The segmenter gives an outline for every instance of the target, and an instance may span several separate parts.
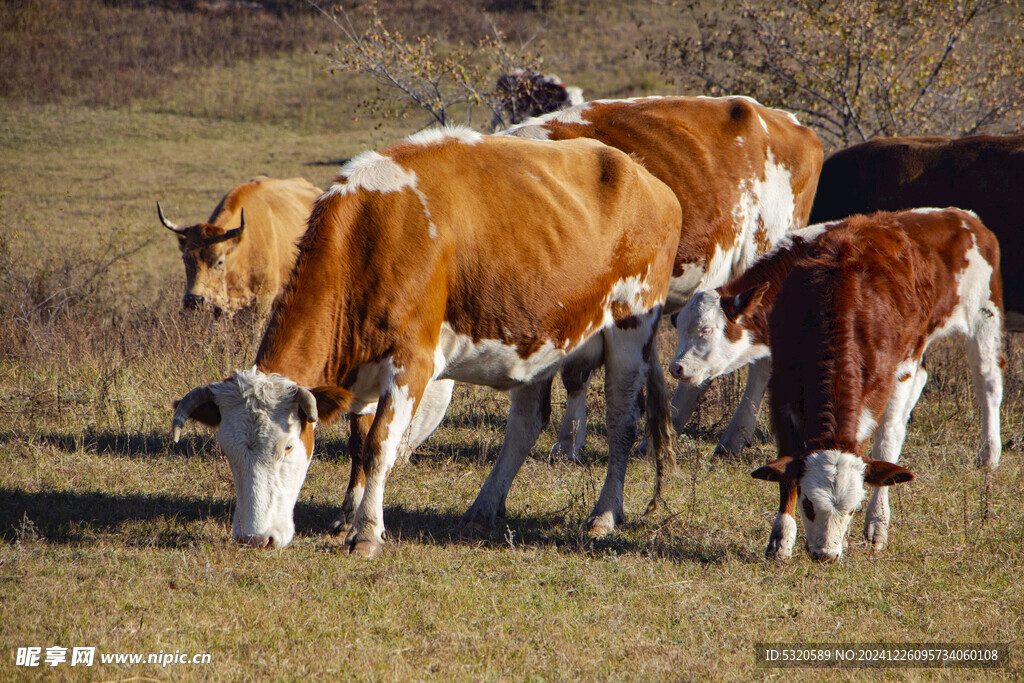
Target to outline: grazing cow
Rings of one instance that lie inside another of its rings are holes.
[[[695,380],[770,350],[773,359],[771,404],[780,457],[752,473],[754,477],[780,483],[780,509],[769,540],[767,556],[788,560],[796,537],[795,506],[800,494],[808,551],[818,560],[836,560],[842,553],[850,518],[864,498],[863,483],[884,487],[911,479],[913,474],[895,464],[904,440],[907,421],[928,377],[920,362],[931,341],[957,331],[967,337],[968,354],[982,414],[982,436],[978,464],[996,468],[1000,457],[999,416],[1002,364],[1001,342],[1003,315],[998,242],[973,213],[950,208],[851,217],[837,224],[812,227],[793,236],[743,276],[716,291],[699,294],[679,316],[678,327],[699,351],[676,359],[669,371]],[[866,514],[865,535],[877,551],[887,542],[889,515],[887,489],[875,489]],[[872,458],[862,458],[863,445],[875,433]]]
[[[550,378],[563,365],[607,367],[606,391],[609,456],[608,474],[588,524],[593,534],[610,530],[623,518],[623,479],[636,424],[638,390],[647,381],[650,438],[655,452],[668,447],[668,396],[657,360],[656,333],[670,279],[678,239],[679,205],[669,189],[625,154],[590,139],[552,144],[481,135],[459,128],[424,132],[382,152],[362,153],[344,166],[335,184],[316,202],[291,281],[275,305],[252,370],[189,392],[178,404],[173,421],[176,435],[189,417],[219,427],[218,439],[231,465],[237,493],[234,534],[239,541],[257,546],[286,545],[294,535],[293,510],[313,450],[313,424],[340,412],[358,413],[356,434],[364,437],[353,454],[354,473],[336,529],[348,529],[347,548],[371,557],[382,547],[384,483],[430,385],[440,378],[510,389],[512,402],[500,457],[467,516],[493,520],[504,504],[511,482],[548,418]]]
[[[260,176],[235,188],[222,198],[207,222],[181,228],[167,220],[158,202],[157,206],[160,222],[176,234],[186,273],[186,284],[182,307],[190,310],[210,305],[216,314],[231,314],[252,305],[260,317],[264,316],[293,268],[298,251],[297,242],[306,229],[306,222],[315,201],[323,191],[302,178],[276,179]]]
[[[1018,201],[1024,169],[1024,135],[991,136],[981,135],[963,138],[933,137],[909,137],[877,138],[836,152],[824,162],[811,217],[811,223],[837,220],[851,214],[901,210],[922,206],[954,206],[973,211],[1000,241],[1007,331],[1024,333],[1024,223]]]
[[[679,244],[666,308],[669,313],[682,307],[697,290],[716,287],[741,273],[788,231],[806,225],[822,159],[822,147],[814,133],[786,112],[764,107],[748,98],[652,97],[627,100],[595,101],[528,121],[503,133],[522,137],[556,140],[591,137],[631,154],[674,191],[682,210]],[[752,368],[740,407],[721,438],[718,449],[736,454],[751,440],[770,368],[766,361]],[[569,397],[553,455],[566,454],[576,460],[585,438],[585,400],[591,375],[573,376],[562,373]],[[677,432],[685,426],[706,386],[680,384],[673,399],[673,421]]]

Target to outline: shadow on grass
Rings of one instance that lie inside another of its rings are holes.
[[[208,530],[196,529],[194,523],[212,520],[230,528],[233,501],[204,497],[135,494],[115,495],[99,492],[57,491],[51,490],[34,492],[0,486],[0,542],[13,543],[22,540],[41,539],[53,544],[72,544],[98,542],[105,536],[115,535],[129,545],[142,545],[173,548],[190,546],[210,539]],[[334,504],[299,502],[294,510],[298,535],[313,536],[323,533],[338,513]]]
[[[125,545],[167,548],[186,548],[212,541],[230,541],[229,536],[211,539],[209,528],[197,528],[196,524],[210,520],[230,528],[233,501],[216,498],[167,495],[113,495],[99,492],[49,491],[31,492],[16,488],[0,487],[0,542],[12,544],[19,541],[40,540],[53,544],[88,544],[102,542],[113,535]],[[395,505],[385,508],[385,521],[391,541],[440,546],[468,545],[491,550],[525,547],[553,548],[565,554],[599,557],[622,554],[645,554],[682,563],[715,564],[737,557],[748,562],[761,559],[727,544],[692,542],[684,538],[637,540],[636,536],[650,536],[651,525],[642,519],[625,523],[621,532],[593,540],[584,533],[580,524],[557,513],[499,519],[494,529],[466,537],[455,530],[461,514]],[[297,535],[314,538],[324,535],[339,512],[340,504],[299,501],[294,512]]]
[[[85,452],[90,454],[119,456],[132,458],[181,457],[192,459],[212,459],[222,457],[214,432],[185,434],[177,444],[173,442],[170,435],[158,432],[142,433],[122,433],[109,430],[96,430],[88,429],[81,432],[54,432],[30,435],[22,435],[14,433],[0,433],[0,445],[19,444],[43,446],[69,453]],[[333,435],[316,439],[316,457],[331,461],[347,457],[347,438]]]
[[[589,537],[584,530],[582,520],[574,520],[557,513],[499,518],[493,529],[469,535],[462,534],[456,528],[461,515],[419,508],[415,509],[398,505],[385,508],[385,521],[390,539],[439,546],[467,545],[492,550],[519,548],[551,548],[568,555],[582,555],[602,557],[624,554],[643,554],[680,563],[692,563],[708,566],[735,559],[745,562],[761,562],[762,558],[741,546],[727,543],[698,541],[677,536],[661,539],[655,532],[656,524],[644,518],[631,518],[615,533],[596,539]]]

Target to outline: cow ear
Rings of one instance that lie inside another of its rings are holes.
[[[733,297],[725,297],[721,299],[721,306],[724,313],[731,322],[734,322],[743,316],[748,315],[755,310],[762,300],[764,295],[768,288],[768,283],[766,282],[760,285],[747,290]]]
[[[802,476],[803,470],[803,461],[795,459],[789,456],[784,456],[768,463],[752,472],[751,475],[753,478],[773,482],[793,481],[798,479]]]
[[[885,486],[889,486],[910,481],[914,478],[914,474],[909,470],[898,465],[884,461],[871,459],[866,462],[864,477],[865,483],[878,487]]]
[[[212,400],[200,404],[194,407],[190,413],[189,418],[211,427],[217,427],[221,420],[221,415],[218,406]],[[181,401],[174,401],[173,406],[176,410]]]
[[[677,328],[677,322],[680,311],[676,311],[676,312],[670,315],[670,322],[673,328]]]
[[[319,419],[326,425],[341,414],[349,412],[353,398],[352,392],[340,387],[323,386],[310,389],[316,401],[316,407]]]

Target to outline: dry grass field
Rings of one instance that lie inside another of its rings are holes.
[[[196,428],[175,446],[169,439],[172,400],[251,361],[259,330],[244,320],[232,324],[178,315],[183,277],[174,240],[156,220],[157,198],[178,223],[202,220],[228,188],[255,175],[304,176],[323,187],[346,157],[396,139],[426,122],[418,113],[379,128],[354,106],[371,89],[367,82],[325,74],[309,50],[325,37],[310,28],[313,44],[287,35],[315,22],[286,12],[261,34],[277,36],[265,49],[226,51],[214,58],[138,61],[128,40],[109,49],[152,70],[153,83],[68,83],[46,81],[114,25],[129,33],[163,21],[181,46],[213,29],[169,2],[67,3],[70,20],[44,0],[28,0],[0,9],[0,48],[53,29],[53,43],[0,68],[0,550],[0,679],[109,680],[367,679],[378,680],[713,680],[850,678],[852,673],[755,665],[754,643],[1009,643],[1011,663],[999,671],[903,669],[852,672],[884,679],[1024,677],[1024,505],[1024,338],[1008,339],[1002,465],[989,475],[972,467],[979,427],[964,358],[957,343],[941,343],[928,362],[930,382],[912,419],[902,461],[918,478],[894,491],[891,539],[886,553],[873,557],[859,539],[860,519],[854,521],[849,554],[836,565],[816,565],[802,554],[778,566],[762,559],[777,497],[771,486],[749,478],[752,469],[775,455],[764,417],[757,441],[739,460],[709,456],[743,385],[738,377],[719,381],[702,402],[698,423],[676,441],[680,466],[665,495],[670,507],[643,518],[654,472],[648,461],[634,461],[626,478],[627,523],[612,537],[594,541],[580,531],[603,480],[605,452],[601,394],[591,394],[587,467],[547,461],[550,427],[517,478],[501,528],[480,539],[459,539],[451,529],[473,499],[500,447],[508,402],[501,393],[461,385],[444,424],[388,482],[385,513],[390,543],[372,563],[349,556],[323,531],[336,515],[348,476],[345,426],[324,429],[296,511],[297,539],[285,550],[262,552],[238,547],[230,538],[233,484],[212,432]],[[542,30],[552,69],[594,95],[634,95],[662,88],[655,71],[630,54],[639,30],[658,23],[662,4],[535,2],[490,4],[496,16],[526,30]],[[96,647],[95,666],[17,667],[17,648]],[[210,654],[207,664],[99,663],[100,654]],[[413,0],[399,4],[410,16],[444,22]],[[82,70],[82,79],[104,64],[100,50]],[[556,393],[555,418],[560,416],[565,394]],[[662,353],[674,346],[666,330]]]

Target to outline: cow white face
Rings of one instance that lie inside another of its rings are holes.
[[[283,547],[292,541],[295,532],[293,513],[313,452],[313,430],[318,418],[318,396],[280,375],[263,373],[254,368],[249,371],[237,371],[226,381],[194,389],[179,403],[173,422],[176,440],[186,419],[190,417],[219,427],[218,441],[229,462],[235,486],[236,502],[233,524],[233,535],[240,543],[260,547]],[[331,415],[336,411],[337,405],[327,409]]]
[[[852,517],[865,498],[864,485],[887,486],[912,480],[914,474],[899,465],[879,460],[865,460],[854,454],[838,450],[825,450],[812,453],[801,459],[782,457],[760,468],[752,474],[756,478],[771,481],[798,481],[798,493],[797,505],[803,519],[807,550],[814,560],[830,562],[839,559],[843,554]]]
[[[716,290],[699,291],[673,319],[679,335],[676,354],[669,368],[671,374],[682,381],[691,384],[700,384],[710,379],[733,371],[768,354],[769,350],[765,344],[755,344],[749,331],[739,324],[742,317],[748,315],[759,303],[764,290],[760,290],[724,300]]]
[[[213,392],[222,416],[218,434],[218,441],[229,462],[235,486],[236,502],[232,533],[237,541],[251,545],[283,547],[291,542],[295,531],[293,513],[312,455],[314,422],[310,422],[299,406],[297,385],[286,380],[270,383],[268,376],[243,378],[240,382],[237,373],[235,382],[223,383],[221,390]]]
[[[853,513],[861,506],[865,496],[864,483],[865,463],[859,456],[836,450],[814,452],[806,458],[803,476],[800,480],[798,504],[803,520],[807,549],[814,560],[833,561],[842,556]]]

